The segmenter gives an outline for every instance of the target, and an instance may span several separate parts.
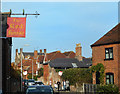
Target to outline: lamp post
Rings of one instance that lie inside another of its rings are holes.
[[[21,54],[21,93],[22,91],[22,52]]]

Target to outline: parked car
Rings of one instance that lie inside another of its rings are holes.
[[[28,80],[27,79],[23,79],[23,85],[26,86],[27,86],[27,85]]]
[[[32,85],[34,86],[29,86],[26,92],[26,94],[54,94],[53,88],[51,86],[45,85]]]
[[[35,84],[35,80],[33,79],[28,79],[27,85],[30,86],[34,84]]]
[[[42,81],[35,81],[35,85],[44,85]]]
[[[0,90],[0,94],[2,94],[2,90]]]

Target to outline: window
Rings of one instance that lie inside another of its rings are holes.
[[[108,60],[113,59],[113,48],[105,48],[105,59]]]
[[[114,74],[112,73],[106,73],[106,84],[114,84]]]
[[[73,68],[77,68],[78,66],[77,67],[76,63],[72,63]]]
[[[38,71],[36,71],[36,75],[38,75]]]
[[[38,70],[40,68],[40,64],[38,62],[37,64]]]

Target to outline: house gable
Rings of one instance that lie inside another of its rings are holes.
[[[106,34],[93,44],[92,43],[91,47],[104,45],[115,44],[116,44],[120,43],[120,23],[117,25],[112,29],[108,32]]]

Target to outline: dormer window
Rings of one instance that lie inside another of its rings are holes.
[[[78,66],[77,67],[76,63],[72,63],[73,68],[77,68]]]
[[[105,60],[112,60],[113,58],[113,47],[109,48],[105,48]]]

